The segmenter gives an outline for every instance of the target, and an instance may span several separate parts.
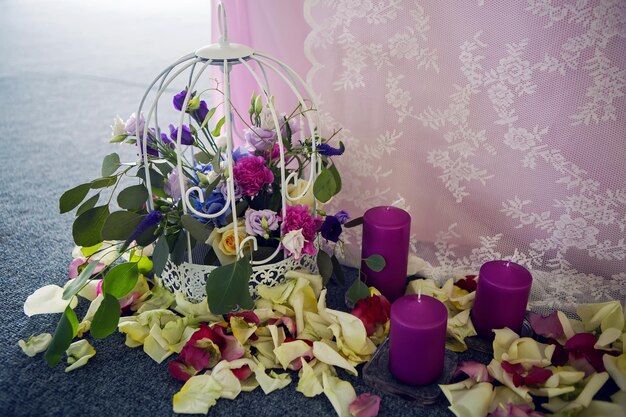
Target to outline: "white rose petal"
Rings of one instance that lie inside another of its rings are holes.
[[[302,228],[297,230],[293,230],[289,232],[283,237],[282,242],[283,246],[290,252],[294,255],[294,260],[299,260],[301,256],[301,253],[305,243],[305,239],[302,233]]]
[[[126,124],[124,120],[118,115],[117,115],[115,119],[113,121],[113,125],[111,126],[112,132],[112,137],[113,137],[121,135],[126,134],[125,124]]]
[[[18,344],[22,350],[27,356],[32,357],[38,353],[42,352],[47,349],[52,340],[52,336],[49,332],[37,335],[32,336],[27,340],[29,341],[19,340]]]
[[[77,306],[78,302],[77,298],[73,296],[71,300],[64,300],[62,297],[64,289],[56,285],[47,285],[37,290],[27,298],[24,304],[24,313],[30,317],[34,315],[41,314],[62,313],[68,305],[73,309]]]
[[[90,344],[88,341],[83,339],[78,341],[71,344],[66,351],[68,357],[67,361],[69,365],[65,370],[66,373],[74,370],[80,367],[85,365],[91,357],[92,358],[96,353],[96,350]]]

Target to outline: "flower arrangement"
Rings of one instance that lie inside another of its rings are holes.
[[[51,367],[66,359],[68,373],[86,364],[97,352],[85,336],[102,339],[118,330],[126,335],[126,345],[141,348],[159,364],[175,353],[179,357],[167,365],[172,376],[186,382],[174,399],[174,412],[186,413],[206,412],[218,398],[234,398],[241,392],[260,386],[266,394],[291,382],[289,374],[272,371],[277,368],[299,371],[298,390],[309,396],[325,393],[339,415],[376,415],[381,398],[367,394],[358,398],[350,384],[337,378],[335,366],[356,374],[355,366],[368,360],[389,330],[389,304],[376,290],[361,291],[354,315],[325,308],[325,285],[335,271],[341,277],[337,257],[319,249],[318,240],[323,239],[334,249],[341,245],[340,235],[350,219],[345,210],[332,215],[323,211],[323,205],[341,190],[341,179],[332,158],[343,155],[344,146],[314,132],[302,132],[297,121],[308,110],[299,106],[275,124],[267,104],[254,93],[243,132],[244,144],[229,153],[224,133],[225,117],[217,118],[218,106],[211,108],[199,93],[184,90],[173,97],[173,108],[188,115],[191,125],[169,125],[167,132],[147,126],[142,114],[113,121],[111,143],[137,145],[140,160],[123,164],[117,152],[104,157],[101,177],[68,190],[60,197],[60,213],[77,210],[72,229],[75,246],[65,286],[49,285],[35,291],[24,303],[25,314],[62,313],[55,334],[44,333],[18,342],[29,357],[45,350],[45,359]],[[168,262],[179,265],[189,254],[189,249],[202,244],[207,253],[201,262],[214,266],[206,282],[206,301],[195,304],[160,285],[160,276]],[[276,286],[257,285],[258,300],[252,298],[249,285],[252,260],[267,258],[275,260],[315,255],[321,276],[301,271],[287,271],[284,283]],[[313,153],[320,159],[319,175],[310,182],[300,179],[287,186],[288,200],[281,195],[282,178],[301,175],[311,163]],[[80,322],[74,311],[79,296],[92,302]],[[375,255],[365,261],[380,269],[384,260]],[[109,196],[99,203],[106,189]],[[312,149],[313,136],[318,146]]]

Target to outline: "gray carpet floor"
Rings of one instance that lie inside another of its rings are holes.
[[[71,230],[72,215],[58,215],[58,199],[63,191],[98,175],[102,158],[113,150],[107,143],[110,121],[117,114],[127,117],[135,108],[149,78],[173,59],[187,52],[185,25],[200,27],[208,14],[207,2],[198,10],[198,2],[178,1],[176,15],[153,11],[144,20],[136,17],[149,2],[102,2],[94,9],[95,2],[63,1],[5,0],[0,2],[0,180],[0,416],[159,416],[172,414],[172,396],[182,385],[167,372],[167,363],[158,365],[140,350],[125,347],[123,335],[117,334],[105,340],[91,341],[98,352],[87,366],[66,375],[61,365],[49,370],[41,356],[29,358],[23,354],[17,344],[18,339],[42,332],[53,332],[59,315],[25,317],[22,307],[26,297],[36,289],[50,283],[64,285],[72,245]],[[288,388],[265,396],[260,389],[250,393],[243,393],[235,401],[221,400],[209,413],[215,416],[288,416],[335,415],[331,405],[324,395],[309,399],[296,392],[293,382]],[[417,404],[384,394],[365,385],[361,379],[345,375],[359,393],[372,392],[383,396],[380,416],[440,416],[449,414],[444,399],[439,405],[423,408]],[[329,288],[331,306],[341,309],[346,288],[333,284]],[[168,39],[159,45],[151,45],[151,34],[163,29],[171,30]],[[148,45],[153,49],[137,51],[141,59],[129,60],[135,45]],[[80,318],[88,304],[84,302],[78,309]],[[354,270],[348,274],[354,280]]]

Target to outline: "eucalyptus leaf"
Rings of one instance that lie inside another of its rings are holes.
[[[64,192],[61,196],[59,200],[59,209],[61,214],[65,213],[70,211],[79,205],[84,199],[91,188],[91,184],[87,183],[88,184],[82,184]]]
[[[249,281],[252,274],[252,268],[248,258],[244,257],[231,264],[218,267],[211,272],[206,282],[207,301],[211,312],[218,314],[226,314],[238,308],[251,309],[255,306],[249,291]]]
[[[347,294],[349,301],[354,304],[359,300],[366,298],[370,295],[368,286],[364,283],[363,283],[358,277],[350,287]]]
[[[153,268],[155,275],[160,276],[166,264],[169,257],[169,247],[166,239],[164,236],[160,236],[156,242],[153,253],[152,258],[153,264]]]
[[[186,214],[181,216],[181,221],[184,228],[198,241],[204,244],[208,239],[213,229],[213,228],[207,226],[199,221],[191,215]]]
[[[342,188],[342,184],[341,177],[337,169],[335,164],[332,164],[328,169],[333,176],[336,186],[335,191],[335,195],[339,193],[340,192]]]
[[[171,260],[175,265],[179,265],[183,262],[186,246],[186,232],[181,230],[176,236],[172,246],[171,247],[170,256]]]
[[[198,163],[207,164],[211,163],[213,157],[214,156],[202,151],[195,154],[194,155],[194,160]]]
[[[317,198],[320,202],[325,203],[329,201],[337,192],[337,186],[336,181],[334,176],[330,170],[323,168],[316,180],[313,189],[315,198]]]
[[[345,280],[346,280],[342,265],[340,263],[338,259],[335,255],[331,255],[331,259],[333,266],[333,271],[335,278],[341,285],[345,285]]]
[[[326,285],[332,276],[333,270],[333,264],[330,255],[323,250],[319,250],[317,257],[317,265],[319,270],[319,274],[323,277],[323,284]]]
[[[105,294],[109,294],[119,299],[127,295],[136,285],[139,275],[138,266],[136,262],[127,262],[115,266],[108,271],[104,278],[102,289]]]
[[[97,179],[91,182],[91,188],[93,189],[97,189],[110,187],[116,184],[117,180],[117,176],[105,176],[105,177]]]
[[[220,135],[222,126],[224,125],[226,119],[225,116],[222,116],[211,133],[213,137],[221,136]]]
[[[128,136],[128,134],[120,134],[122,135],[117,135],[113,137],[109,140],[109,143],[120,143],[124,141]]]
[[[242,200],[236,204],[236,211],[238,218],[240,218],[244,217],[245,212],[247,209],[249,205],[248,201]]]
[[[121,311],[120,305],[118,299],[111,294],[105,293],[101,303],[93,318],[90,330],[92,337],[99,339],[104,338],[110,335],[117,329]]]
[[[81,204],[77,210],[76,215],[78,216],[88,210],[94,207],[97,203],[99,199],[101,193],[97,193],[91,197],[82,204]]]
[[[379,272],[383,270],[386,264],[384,257],[378,254],[374,254],[364,259],[365,262],[368,268],[375,272]]]
[[[113,175],[121,165],[120,158],[117,153],[112,153],[104,157],[101,171],[103,177],[107,177]]]
[[[65,310],[60,319],[52,340],[45,354],[45,360],[50,367],[57,365],[72,342],[77,333],[79,324],[78,319],[74,311],[68,306]]]
[[[106,240],[120,240],[124,241],[129,238],[144,217],[136,213],[129,211],[115,211],[109,215],[104,224],[102,230],[102,238]]]
[[[172,164],[166,163],[156,163],[156,162],[153,164],[164,177],[166,177],[172,172],[173,168]]]
[[[81,272],[77,277],[70,281],[70,283],[65,288],[63,292],[62,298],[65,300],[69,300],[79,292],[84,286],[88,282],[92,275],[99,262],[94,261],[89,263]]]
[[[151,187],[158,188],[162,189],[164,185],[165,181],[164,177],[153,168],[149,168]],[[145,169],[142,165],[138,170],[136,176],[141,179],[147,184],[145,176]]]
[[[345,228],[352,228],[363,224],[364,221],[362,216],[355,218],[347,222],[342,226]]]
[[[73,238],[76,245],[89,247],[101,242],[103,241],[102,232],[103,226],[109,214],[108,206],[104,205],[102,206],[98,206],[85,211],[76,218],[73,224],[72,229]]]
[[[153,243],[159,237],[156,233],[160,225],[157,224],[152,226],[147,229],[136,238],[136,243],[140,246],[145,247]],[[129,244],[132,242],[128,242]]]
[[[216,108],[211,108],[208,112],[201,124],[200,128],[203,129],[208,123],[212,117],[215,113],[216,112]]]
[[[149,194],[147,188],[142,184],[138,184],[126,188],[120,192],[117,198],[118,205],[122,208],[127,209],[137,209],[142,207],[146,202],[148,198]]]

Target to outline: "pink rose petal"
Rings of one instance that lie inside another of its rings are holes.
[[[219,325],[215,325],[212,329],[217,336],[217,341],[215,342],[219,347],[222,359],[224,359],[228,361],[232,361],[241,358],[245,353],[245,349],[233,335],[227,335],[225,332],[225,328]]]
[[[500,406],[490,414],[489,413],[488,417],[544,417],[546,416],[542,413],[534,411],[531,407],[525,404],[506,404],[504,407]]]
[[[244,365],[244,366],[235,369],[231,369],[231,371],[235,376],[238,380],[242,381],[247,379],[253,372],[251,369],[248,365]]]
[[[168,369],[171,375],[175,378],[181,381],[185,381],[189,380],[192,376],[196,375],[197,371],[192,367],[187,365],[179,360],[175,360],[168,364]]]
[[[564,346],[565,350],[568,352],[570,364],[580,370],[585,372],[586,377],[595,371],[604,373],[605,369],[602,357],[606,352],[593,348],[597,341],[596,337],[590,333],[578,333],[569,339]]]
[[[486,365],[478,362],[472,361],[465,361],[460,364],[457,368],[454,374],[455,378],[462,373],[466,374],[470,378],[478,382],[491,382],[493,379],[489,373]]]
[[[243,318],[246,322],[251,324],[258,325],[260,324],[260,320],[256,314],[252,311],[240,311],[242,312],[232,313],[228,313],[226,316],[226,321],[229,322],[231,317],[239,317]]]
[[[379,396],[368,393],[365,393],[358,396],[349,406],[349,412],[355,417],[373,417],[377,416],[379,411],[381,399]]]
[[[531,312],[529,317],[531,326],[536,333],[547,338],[558,339],[565,337],[563,328],[556,311],[545,317],[539,314]]]

